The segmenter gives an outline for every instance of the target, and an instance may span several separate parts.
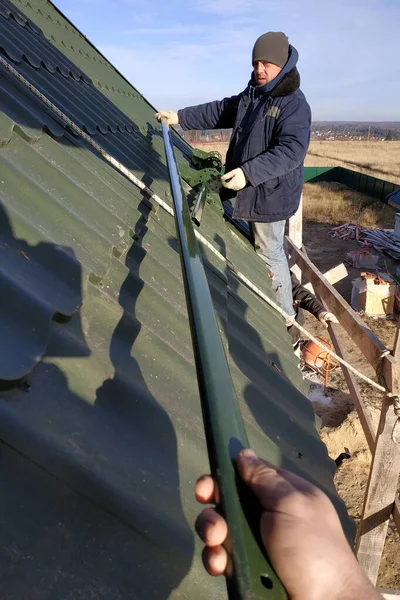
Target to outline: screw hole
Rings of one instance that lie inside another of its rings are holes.
[[[26,392],[29,392],[31,388],[32,384],[30,381],[26,380],[24,380],[21,385],[22,389]]]
[[[273,587],[273,583],[269,576],[267,575],[261,575],[260,579],[263,586],[267,589],[272,589]]]

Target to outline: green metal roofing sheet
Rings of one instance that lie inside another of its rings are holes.
[[[226,597],[224,581],[207,577],[201,565],[200,546],[192,527],[198,508],[193,497],[194,480],[209,468],[173,218],[97,155],[0,66],[0,368],[1,510],[5,517],[0,536],[0,597],[9,599],[78,598],[144,599]],[[159,127],[152,117],[153,109],[49,2],[0,0],[0,53],[67,114],[169,203],[170,193]],[[355,530],[333,486],[334,466],[318,436],[314,414],[282,318],[237,279],[214,254],[203,248],[206,272],[244,421],[253,448],[269,460],[295,471],[324,489],[334,502],[350,541]],[[244,236],[206,205],[200,232],[268,294],[273,294],[265,268]],[[186,163],[191,149],[176,135],[179,160]]]

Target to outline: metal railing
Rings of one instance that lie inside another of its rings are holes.
[[[257,501],[239,478],[235,469],[235,461],[241,449],[248,447],[248,441],[236,398],[228,365],[217,324],[205,272],[175,158],[171,133],[166,125],[162,122],[162,130],[175,213],[175,219],[187,305],[208,451],[212,474],[218,483],[220,494],[220,509],[228,524],[230,542],[227,546],[231,549],[232,574],[227,580],[229,599],[241,600],[283,599],[288,597],[266,557],[259,531],[260,509]]]

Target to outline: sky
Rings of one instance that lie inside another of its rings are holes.
[[[55,4],[75,25],[157,109],[176,109],[237,94],[245,88],[251,73],[251,51],[257,37],[267,31],[284,31],[300,54],[298,66],[301,77],[301,87],[311,105],[313,120],[400,121],[400,0],[111,0],[53,0]]]

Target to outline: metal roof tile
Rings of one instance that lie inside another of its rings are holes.
[[[35,68],[38,69],[42,65],[46,67],[49,71],[54,72],[56,67],[54,60],[58,60],[60,64],[58,66],[61,73],[66,77],[70,76],[80,81],[82,77],[81,71],[60,53],[54,55],[52,47],[50,43],[42,34],[41,30],[31,21],[18,13],[12,3],[7,0],[1,0],[4,9],[0,12],[0,16],[5,17],[0,19],[0,37],[3,41],[1,46],[9,57],[16,62],[20,62],[24,59]],[[21,37],[21,27],[25,28],[25,35]],[[7,36],[5,33],[5,28],[7,28]]]
[[[191,490],[196,475],[209,469],[173,217],[151,202],[130,182],[60,124],[59,119],[1,70],[0,75],[0,198],[9,226],[0,236],[0,244],[7,242],[8,266],[0,270],[5,310],[0,311],[1,338],[10,351],[7,364],[0,365],[0,384],[9,388],[0,393],[0,438],[9,445],[2,449],[2,473],[12,487],[0,499],[8,518],[1,539],[3,548],[13,543],[29,549],[35,569],[16,558],[11,576],[7,557],[0,554],[3,576],[0,581],[1,598],[21,590],[37,600],[46,592],[65,598],[89,589],[100,598],[185,598],[203,597],[226,598],[224,583],[208,577],[201,568],[200,543],[195,543],[191,525],[198,510]],[[207,277],[250,442],[257,452],[316,483],[331,496],[350,540],[355,530],[332,484],[334,466],[318,436],[311,404],[301,393],[305,388],[282,318],[238,281],[219,259],[203,248]],[[94,138],[165,200],[171,201],[163,147],[151,107],[49,3],[43,0],[16,1],[43,32],[43,36],[22,25],[18,49],[32,51],[43,61],[36,70],[22,57],[17,66],[72,118],[93,130]],[[207,205],[199,231],[268,294],[273,294],[263,264],[243,236]],[[186,165],[190,148],[176,136],[178,161]],[[45,37],[49,40],[45,56],[33,42]],[[44,59],[64,69],[65,74],[43,67]],[[1,17],[6,46],[10,20]],[[24,375],[30,384],[24,387],[10,379]],[[68,547],[57,543],[60,526]],[[77,82],[69,73],[86,71]],[[102,113],[100,134],[96,112]],[[105,563],[99,545],[109,555]],[[53,583],[61,568],[64,576]],[[68,71],[69,60],[77,64]]]
[[[133,536],[130,528],[106,511],[65,485],[61,485],[59,480],[5,444],[1,444],[2,481],[9,492],[0,496],[0,510],[8,516],[2,530],[3,555],[8,555],[8,566],[4,568],[0,588],[3,597],[41,599],[50,587],[52,596],[62,598],[93,597],[99,600],[124,600],[128,597],[161,600],[172,594],[179,583],[181,597],[190,597],[194,582],[185,581],[184,576],[189,568],[193,549],[193,540],[190,535],[189,517],[179,510],[178,491],[172,499],[171,506],[177,510],[177,518],[181,517],[180,528],[181,549],[174,564],[170,564],[164,549],[154,544],[144,544],[141,536]],[[224,586],[224,581],[214,581],[202,573],[198,564],[195,575],[196,581],[205,596],[219,598]],[[132,571],[132,559],[140,555],[140,564],[145,576],[136,578],[133,586]],[[177,491],[180,482],[176,476],[173,482]],[[155,579],[154,564],[159,565]],[[14,594],[9,594],[13,583]],[[120,554],[118,561],[113,558]]]
[[[38,106],[38,102],[31,102],[27,107],[26,98],[24,91],[15,86],[15,79],[13,82],[7,72],[3,76],[0,71],[1,89],[0,104],[3,126],[7,127],[10,135],[14,129],[20,131],[25,138],[32,141],[38,140],[41,136],[43,131],[48,131],[55,138],[59,138],[63,136],[65,132],[65,127],[52,117],[43,112],[42,108]],[[9,141],[11,134],[10,136],[2,141]],[[4,129],[2,135],[7,135]],[[10,130],[10,123],[12,123],[12,127]]]
[[[13,120],[8,117],[3,113],[0,113],[0,145],[4,145],[10,140],[13,133],[14,128],[15,124]]]

